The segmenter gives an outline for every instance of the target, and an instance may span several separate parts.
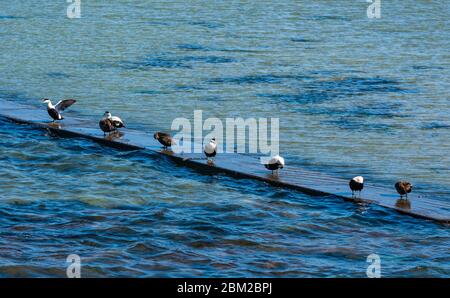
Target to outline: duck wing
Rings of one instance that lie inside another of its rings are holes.
[[[73,99],[65,99],[60,101],[55,105],[55,108],[58,112],[62,112],[63,111],[72,105],[77,101]]]
[[[162,135],[160,133],[160,137],[159,140],[162,144],[167,146],[171,146],[173,142],[171,136],[166,134]]]
[[[111,117],[110,119],[112,123],[115,128],[120,128],[125,127],[124,123],[119,117],[115,116]]]

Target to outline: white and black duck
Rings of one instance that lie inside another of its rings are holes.
[[[204,148],[204,154],[206,155],[207,159],[212,158],[212,159],[216,156],[217,152],[217,146],[216,139],[214,138],[212,138],[209,143],[206,144]]]
[[[275,170],[278,175],[278,170],[283,168],[285,165],[285,159],[278,155],[275,155],[269,160],[267,164],[264,165],[267,169],[272,171],[272,175],[273,174]]]
[[[349,183],[349,186],[352,192],[352,196],[356,195],[355,194],[355,192],[358,192],[360,196],[360,194],[364,187],[364,178],[361,176],[357,176],[353,178],[352,178]]]
[[[55,105],[53,105],[50,99],[45,98],[42,102],[47,104],[47,111],[49,115],[53,120],[53,122],[57,120],[62,120],[65,118],[62,116],[62,112],[72,105],[77,101],[73,99],[67,99],[61,100]]]
[[[117,130],[120,128],[125,127],[124,122],[120,118],[116,116],[112,116],[110,112],[106,111],[103,116],[103,117],[99,122],[99,126],[102,131],[106,134]]]

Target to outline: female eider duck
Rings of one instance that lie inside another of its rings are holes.
[[[205,145],[204,149],[204,153],[206,156],[208,161],[210,159],[208,158],[213,158],[216,156],[217,152],[217,145],[215,137],[214,139],[213,137],[209,143]]]
[[[412,190],[413,186],[410,182],[404,181],[397,181],[395,185],[396,191],[400,194],[400,198],[403,199],[404,194],[405,195],[407,200],[408,196],[408,192],[409,194]]]
[[[176,143],[175,142],[170,134],[162,132],[156,132],[154,135],[154,139],[158,140],[158,142],[162,144],[164,149],[168,149],[166,148],[173,146],[171,145]]]
[[[63,111],[72,105],[77,101],[73,99],[70,99],[60,100],[54,107],[50,99],[44,98],[42,102],[47,104],[47,111],[49,115],[53,120],[52,122],[54,122],[57,120],[63,120],[64,118],[61,114]]]
[[[362,190],[364,186],[364,178],[361,176],[357,176],[353,178],[352,178],[349,183],[349,186],[352,192],[352,197],[354,196],[356,191],[358,191],[360,196]]]
[[[267,169],[272,171],[272,176],[275,170],[278,175],[278,170],[283,168],[285,165],[285,159],[278,155],[275,155],[269,160],[267,164],[264,165]]]
[[[104,133],[104,134],[109,133],[115,131],[120,128],[125,127],[124,123],[123,122],[120,118],[116,116],[112,116],[110,112],[106,111],[103,116],[103,117],[99,122],[99,126]]]

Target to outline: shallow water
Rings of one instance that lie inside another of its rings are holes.
[[[70,20],[65,16],[66,2],[38,3],[32,0],[0,5],[0,98],[37,105],[40,98],[74,97],[79,101],[67,114],[98,118],[107,109],[123,116],[129,127],[143,130],[168,129],[175,117],[193,118],[193,109],[202,109],[205,117],[280,117],[281,151],[287,162],[341,177],[363,174],[372,183],[391,185],[398,178],[410,179],[416,186],[416,191],[447,202],[450,194],[449,48],[448,7],[445,3],[405,2],[383,3],[381,20],[368,20],[365,2],[343,1],[339,5],[326,1],[319,3],[300,3],[295,1],[240,3],[234,1],[202,3],[133,1],[82,3],[82,19]],[[450,273],[450,233],[447,226],[408,217],[375,206],[365,207],[343,202],[335,198],[312,197],[296,192],[274,188],[258,182],[206,175],[174,165],[155,155],[111,150],[84,140],[55,138],[23,126],[0,122],[0,276],[65,276],[66,255],[74,253],[82,256],[82,276],[268,276],[291,277],[347,276],[364,277],[367,268],[366,257],[372,253],[381,255],[383,276],[431,276],[448,277]]]

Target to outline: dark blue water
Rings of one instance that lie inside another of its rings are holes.
[[[0,131],[2,191],[0,197],[0,271],[2,276],[64,276],[66,255],[76,253],[82,257],[82,275],[86,277],[103,276],[157,276],[178,277],[201,276],[328,276],[365,276],[366,258],[370,253],[377,253],[382,257],[383,274],[387,276],[448,276],[450,268],[448,249],[450,234],[448,227],[409,217],[375,206],[361,206],[341,201],[333,197],[312,197],[296,192],[271,187],[262,183],[219,175],[209,176],[173,164],[156,155],[133,152],[120,152],[80,139],[60,139],[48,136],[45,131],[30,130],[27,126],[1,122]]]
[[[416,184],[416,191],[447,203],[450,193],[450,175],[449,35],[448,4],[411,1],[383,2],[381,20],[369,20],[366,15],[367,3],[351,1],[310,3],[301,1],[209,2],[95,1],[82,1],[82,19],[71,20],[66,17],[66,3],[26,1],[0,4],[0,98],[38,106],[41,98],[76,98],[79,102],[67,113],[97,119],[106,109],[124,118],[129,127],[141,130],[169,129],[173,119],[179,117],[192,118],[194,109],[202,109],[205,117],[280,117],[281,153],[289,163],[345,178],[361,174],[373,184],[391,185],[401,177]],[[450,233],[447,226],[408,217],[374,206],[359,206],[330,197],[315,197],[271,187],[263,183],[207,175],[177,166],[157,156],[134,152],[119,152],[79,139],[59,139],[23,126],[0,121],[0,276],[65,276],[67,254],[79,254],[82,259],[82,277],[150,276],[191,277],[197,276],[364,277],[367,268],[366,257],[373,253],[381,255],[382,276],[425,276],[446,277],[450,276]]]

